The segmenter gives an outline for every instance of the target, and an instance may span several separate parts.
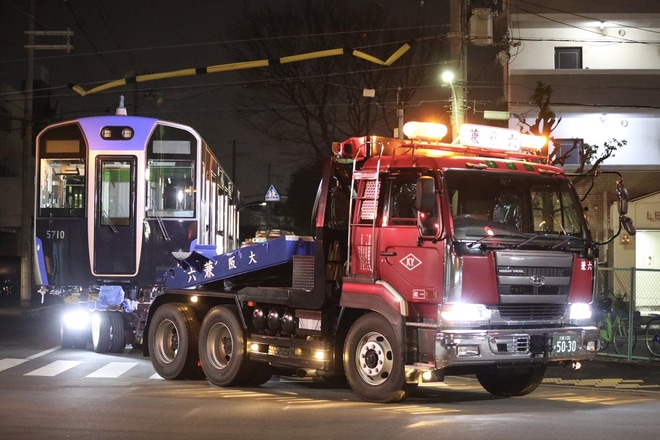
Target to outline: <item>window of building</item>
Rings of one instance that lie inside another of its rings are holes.
[[[581,161],[581,153],[583,150],[583,139],[573,138],[569,138],[559,139],[555,138],[553,142],[556,148],[559,148],[559,152],[554,156],[554,161],[560,165],[579,165]]]
[[[582,69],[582,47],[555,47],[555,69]]]

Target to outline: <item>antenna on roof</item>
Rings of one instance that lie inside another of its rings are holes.
[[[115,115],[120,115],[125,116],[127,115],[127,111],[125,107],[124,98],[124,97],[125,96],[121,95],[119,105],[116,110]]]

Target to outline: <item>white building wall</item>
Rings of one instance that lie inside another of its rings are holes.
[[[660,69],[660,53],[657,45],[660,41],[660,28],[652,28],[645,30],[637,30],[629,28],[604,28],[605,35],[601,35],[598,28],[577,29],[573,27],[564,26],[555,28],[517,29],[512,34],[513,38],[521,40],[521,46],[512,51],[512,57],[509,67],[513,75],[516,70],[534,70],[543,69],[554,70],[554,47],[583,47],[583,69]],[[620,30],[625,34],[622,36],[617,35]]]
[[[572,85],[563,83],[567,77],[588,76],[594,79],[587,83],[596,90],[599,86],[599,74],[613,74],[622,77],[618,93],[639,94],[644,97],[648,92],[636,80],[635,74],[657,74],[660,78],[660,14],[591,14],[512,14],[511,39],[520,42],[519,47],[512,47],[509,68],[509,75],[545,75],[558,75],[557,83],[547,82],[556,89],[560,86],[565,90]],[[569,105],[553,104],[551,96],[551,107],[562,120],[552,135],[556,138],[578,138],[589,144],[601,146],[612,139],[625,140],[627,144],[606,161],[604,165],[637,165],[652,166],[660,164],[660,101],[657,108],[639,107],[606,107],[601,104],[612,101],[607,97],[608,87],[603,87],[602,102],[580,102],[578,97]],[[556,47],[582,47],[583,57],[583,69],[575,71],[554,68],[554,53]],[[538,114],[538,107],[518,102],[511,102],[510,112],[517,117],[510,119],[509,128],[518,128],[520,116],[532,122]]]

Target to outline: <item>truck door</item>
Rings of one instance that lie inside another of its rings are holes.
[[[441,295],[444,272],[442,242],[434,243],[428,240],[418,244],[419,232],[415,207],[417,173],[399,174],[386,182],[383,200],[384,204],[382,226],[379,230],[377,264],[379,278],[388,282],[409,300],[421,300],[435,298]]]
[[[94,225],[91,239],[93,243],[93,274],[98,275],[135,275],[137,271],[136,254],[137,247],[136,238],[136,223],[135,219],[136,211],[135,201],[136,187],[136,157],[99,156],[96,161]]]

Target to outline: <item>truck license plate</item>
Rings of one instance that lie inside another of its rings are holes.
[[[560,356],[569,355],[577,353],[578,349],[578,335],[575,333],[555,333],[553,336],[553,345],[552,356]]]

